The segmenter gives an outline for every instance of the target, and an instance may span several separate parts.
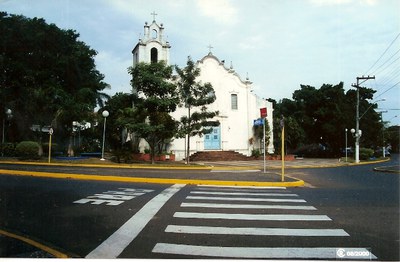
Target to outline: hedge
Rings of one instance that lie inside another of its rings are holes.
[[[39,153],[39,145],[37,142],[33,141],[22,141],[17,145],[15,150],[16,152],[16,156],[23,160],[34,159],[38,159],[40,158]]]

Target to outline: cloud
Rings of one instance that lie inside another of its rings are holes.
[[[111,89],[104,91],[111,95],[117,92],[124,92],[129,93],[131,89],[130,84],[130,76],[127,69],[132,63],[131,57],[121,57],[114,53],[110,52],[106,50],[100,50],[98,54],[95,58],[96,63],[96,67],[101,73],[105,75],[104,81],[110,85]]]
[[[205,16],[209,17],[220,23],[227,25],[234,25],[237,21],[237,10],[232,4],[230,0],[197,0],[197,6],[199,9],[201,14]]]

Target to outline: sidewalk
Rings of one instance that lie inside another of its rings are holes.
[[[310,158],[303,158],[284,162],[284,166],[288,169],[315,168],[319,168],[336,167],[345,166],[360,165],[380,163],[389,161],[390,159],[379,160],[373,161],[361,162],[357,164],[356,163],[346,162],[339,159]],[[226,161],[204,162],[196,162],[197,164],[201,164],[207,166],[211,166],[215,169],[219,169],[224,167],[228,169],[231,168],[239,168],[258,169],[263,170],[264,166],[264,160],[256,160],[254,161]],[[281,169],[282,165],[282,160],[266,160],[266,169]]]
[[[313,168],[330,167],[345,166],[351,164],[349,163],[343,162],[338,159],[314,159],[310,158],[308,159],[298,159],[290,161],[284,161],[285,168]],[[252,168],[263,169],[264,165],[264,160],[255,160],[253,161],[226,161],[204,162],[201,163],[203,165],[207,165],[215,167],[243,167]],[[281,169],[282,165],[282,160],[266,160],[266,169]],[[199,164],[200,162],[195,162]]]
[[[304,186],[304,181],[286,175],[283,182],[280,173],[281,165],[281,161],[266,161],[266,173],[263,172],[264,164],[263,160],[251,161],[229,161],[207,162],[196,162],[192,165],[187,166],[182,162],[163,164],[159,163],[155,165],[147,164],[119,164],[92,159],[89,163],[81,163],[72,161],[60,163],[28,162],[14,161],[0,161],[0,174],[5,174],[66,179],[90,180],[103,181],[130,182],[144,183],[175,184],[217,185],[232,186],[255,186],[278,187],[289,187]],[[285,161],[285,169],[296,168],[310,168],[333,167],[355,165],[350,163],[342,162],[337,159],[298,159],[291,161]],[[360,163],[367,164],[383,162],[387,160],[381,161]],[[141,171],[139,170],[149,170],[149,172]],[[26,167],[32,165],[31,169]],[[164,170],[159,172],[156,170]]]

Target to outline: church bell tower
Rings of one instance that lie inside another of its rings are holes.
[[[168,66],[169,64],[169,52],[170,46],[168,41],[166,41],[164,34],[164,28],[162,22],[159,26],[155,20],[156,13],[153,11],[153,22],[149,25],[145,21],[144,30],[144,35],[139,40],[139,41],[132,51],[133,57],[133,68],[140,62],[151,63],[158,62],[164,60]]]

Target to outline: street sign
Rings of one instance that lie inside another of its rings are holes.
[[[267,108],[260,108],[260,114],[261,118],[266,118],[267,116]]]
[[[262,126],[263,124],[263,119],[257,119],[253,121],[253,125],[256,126]]]

